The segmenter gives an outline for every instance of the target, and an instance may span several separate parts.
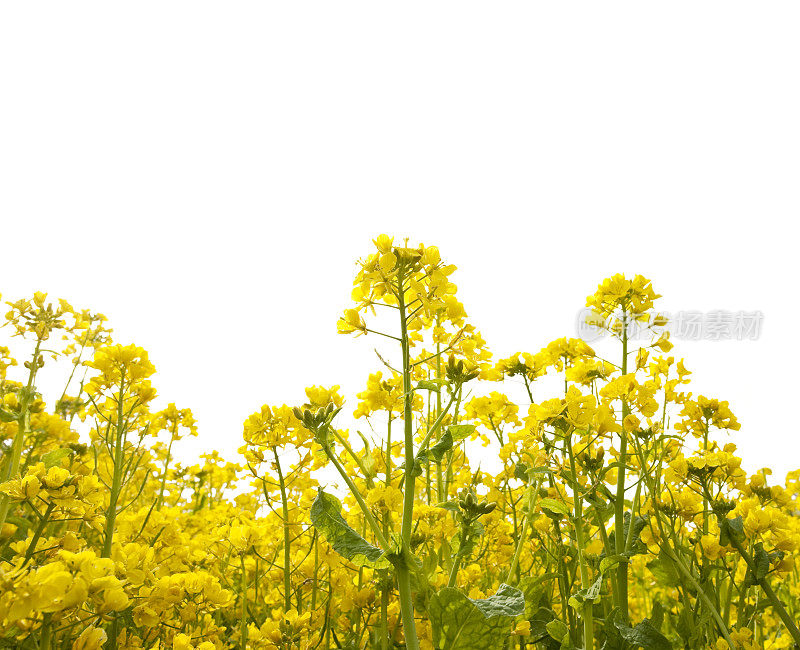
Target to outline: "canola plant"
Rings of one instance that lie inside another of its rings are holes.
[[[0,347],[0,646],[27,649],[189,649],[349,650],[717,649],[800,648],[798,471],[772,483],[768,469],[748,476],[726,436],[740,426],[727,402],[691,393],[689,369],[669,354],[672,348],[650,279],[617,275],[603,281],[587,300],[591,323],[616,344],[606,359],[581,339],[561,338],[539,349],[495,360],[455,294],[454,266],[443,262],[437,247],[400,245],[384,234],[358,266],[349,307],[338,322],[338,332],[380,341],[376,367],[348,409],[338,387],[309,386],[293,405],[265,405],[245,419],[240,457],[231,462],[209,452],[195,466],[181,463],[180,439],[199,434],[189,408],[155,409],[154,367],[143,348],[114,342],[105,317],[40,294],[10,303],[3,327],[10,347]],[[36,390],[45,372],[66,364],[64,391],[51,405]],[[497,456],[494,471],[479,462],[489,452]],[[511,399],[507,388],[524,390],[522,401]]]

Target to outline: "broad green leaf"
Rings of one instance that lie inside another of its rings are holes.
[[[451,425],[447,427],[447,430],[452,437],[454,445],[455,444],[465,439],[475,431],[475,426],[468,424],[463,424],[459,425]]]
[[[531,623],[531,636],[534,638],[543,636],[547,634],[546,625],[556,618],[553,611],[545,606],[529,607],[526,592],[526,617]]]
[[[631,536],[631,542],[630,549],[625,552],[626,556],[630,557],[634,555],[646,553],[647,549],[646,545],[641,541],[640,537],[641,533],[647,522],[647,520],[637,515],[633,521],[633,530]],[[627,544],[631,522],[631,517],[630,512],[626,512],[624,516],[623,534],[624,540]],[[615,531],[608,536],[612,547],[616,546]]]
[[[623,639],[633,646],[633,648],[641,648],[644,650],[672,650],[672,646],[668,639],[653,626],[648,619],[644,619],[643,621],[632,628],[620,623],[615,623],[616,627]]]
[[[656,601],[653,606],[652,612],[650,618],[650,622],[653,627],[660,631],[664,622],[665,612],[666,611],[659,601]]]
[[[595,493],[589,492],[582,497],[592,506],[603,522],[608,521],[614,514],[614,504],[611,502],[606,502]]]
[[[443,509],[452,512],[459,512],[460,509],[458,503],[455,501],[448,501],[446,502],[438,503],[435,507]]]
[[[727,546],[731,546],[731,540],[742,542],[745,538],[742,516],[739,516],[733,519],[723,519],[720,523],[720,545]]]
[[[603,576],[602,574],[597,577],[594,583],[587,588],[577,592],[569,598],[569,603],[575,610],[581,610],[584,603],[595,601],[600,596],[603,580]]]
[[[533,618],[534,614],[539,608],[549,604],[549,599],[546,595],[552,590],[546,586],[547,582],[558,578],[558,574],[554,573],[550,573],[535,577],[527,576],[522,578],[517,587],[523,592],[525,601],[525,615],[529,620]],[[546,620],[550,620],[551,617]]]
[[[537,479],[542,480],[544,476],[552,473],[549,468],[540,466],[536,467],[529,467],[525,462],[521,461],[515,465],[514,474],[515,478],[520,480],[527,484],[531,481]]]
[[[499,650],[503,648],[512,626],[514,619],[524,613],[524,598],[522,592],[512,586],[502,584],[495,595],[485,599],[470,599],[458,589],[446,587],[432,597],[429,606],[429,614],[433,632],[434,646],[439,650]]]
[[[440,392],[440,386],[436,382],[428,380],[423,380],[418,382],[417,386],[417,390],[427,390],[436,392]]]
[[[453,447],[454,442],[452,436],[449,431],[444,433],[436,444],[429,448],[418,453],[416,460],[419,464],[431,460],[437,463],[441,462],[446,452],[450,451]]]
[[[647,566],[661,585],[669,587],[679,587],[682,583],[682,578],[674,562],[662,548],[658,558],[649,562]]]
[[[586,591],[584,598],[587,601],[592,601],[596,600],[599,596],[601,592],[603,581],[603,576],[599,575],[595,581]]]
[[[770,560],[769,556],[763,547],[763,543],[759,542],[754,545],[753,559],[755,566],[755,578],[757,582],[764,578],[768,574],[770,566]]]
[[[545,498],[539,501],[539,505],[544,509],[556,514],[559,514],[569,516],[570,512],[569,507],[564,503],[551,498]]]
[[[621,563],[625,563],[629,562],[629,558],[623,555],[619,554],[604,557],[601,561],[599,566],[599,570],[601,574],[605,573],[609,570],[615,567]]]
[[[559,642],[562,642],[569,634],[569,629],[565,623],[557,619],[555,619],[546,624],[546,630],[550,637]]]
[[[0,421],[5,422],[10,422],[15,421],[19,419],[19,415],[5,410],[5,409],[0,408]]]
[[[321,488],[312,505],[310,513],[311,521],[316,528],[339,554],[358,566],[369,566],[373,568],[388,568],[392,565],[385,557],[384,551],[370,544],[345,521],[341,514],[341,503],[335,496],[325,493]]]
[[[72,450],[68,448],[58,448],[47,453],[42,456],[41,459],[47,469],[48,468],[60,465],[61,461],[72,453]]]

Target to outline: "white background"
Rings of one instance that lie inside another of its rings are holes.
[[[617,272],[651,276],[664,310],[762,310],[763,332],[758,341],[680,342],[674,351],[694,373],[694,391],[729,401],[743,428],[735,437],[749,470],[769,465],[779,474],[800,466],[797,408],[798,329],[797,236],[800,121],[798,6],[795,2],[546,3],[384,2],[159,2],[126,3],[5,3],[0,13],[0,290],[8,301],[40,289],[110,316],[118,343],[136,342],[150,351],[161,399],[194,409],[201,437],[183,447],[187,458],[216,447],[231,457],[241,442],[241,423],[263,403],[299,403],[306,385],[340,383],[352,409],[369,372],[378,370],[373,337],[354,339],[335,335],[335,319],[347,306],[356,259],[371,252],[371,238],[383,232],[439,246],[445,260],[456,264],[460,298],[498,358],[519,351],[535,352],[555,337],[575,335],[575,314],[603,278]]]

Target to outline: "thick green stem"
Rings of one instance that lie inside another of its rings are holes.
[[[403,369],[404,416],[404,455],[405,459],[404,478],[404,494],[401,530],[401,544],[403,557],[411,554],[411,544],[412,520],[415,492],[415,480],[414,471],[415,461],[413,433],[412,406],[411,371],[404,286],[404,275],[401,271],[398,276],[397,298],[400,315],[402,357]],[[409,570],[404,565],[396,568],[401,606],[401,613],[407,650],[420,650],[416,632]]]
[[[157,510],[160,510],[163,504],[163,500],[167,475],[171,456],[171,450],[175,437],[175,429],[174,427],[172,433],[168,447],[164,466],[164,470],[160,487],[157,504]]]
[[[44,613],[40,634],[39,650],[51,650],[52,644],[52,613]]]
[[[389,414],[387,429],[386,451],[385,466],[385,484],[388,488],[391,484],[392,464],[392,460],[391,456],[392,452],[391,433],[392,422],[391,411]]]
[[[585,555],[585,542],[584,538],[582,500],[579,491],[578,477],[571,440],[571,435],[568,431],[565,437],[565,444],[569,460],[573,486],[572,491],[574,514],[573,523],[576,536],[577,550],[582,588],[587,590],[590,586],[590,578]],[[587,600],[583,605],[581,615],[584,626],[584,650],[594,650],[593,601]]]
[[[125,435],[124,416],[124,403],[125,375],[124,370],[121,374],[120,385],[117,402],[117,417],[115,437],[113,462],[114,466],[109,506],[107,513],[103,551],[101,557],[110,558],[111,554],[118,501],[122,487],[124,440]]]
[[[276,448],[272,448],[275,461],[276,470],[278,475],[281,495],[284,539],[284,603],[285,611],[291,610],[291,556],[289,518],[289,513],[287,495],[285,482]],[[302,612],[298,608],[298,614]]]
[[[365,501],[360,491],[350,478],[340,462],[329,448],[323,447],[328,458],[337,470],[353,495],[362,511],[369,526],[383,550],[389,550],[389,543],[388,541]]]
[[[464,549],[467,548],[470,542],[470,536],[468,531],[464,531],[464,536],[462,542],[454,560],[451,569],[447,586],[451,588],[455,586],[462,559],[465,556]]]
[[[381,592],[380,630],[381,638],[381,650],[388,650],[389,644],[388,617],[389,595],[390,597],[388,582],[385,575],[383,578],[383,586]]]
[[[617,472],[617,482],[615,500],[615,552],[620,555],[624,553],[626,541],[624,531],[624,504],[626,476],[627,442],[627,434],[625,430],[624,420],[629,414],[628,400],[622,399],[622,424],[620,434],[620,445]],[[617,568],[617,578],[618,600],[622,617],[625,622],[629,622],[628,599],[628,563],[622,561]],[[623,311],[622,348],[622,364],[621,371],[622,375],[627,374],[628,340],[627,327],[627,317]]]
[[[528,538],[529,531],[533,521],[533,512],[538,496],[540,481],[531,482],[526,491],[526,497],[527,513],[523,519],[522,532],[518,540],[514,555],[505,582],[510,585],[519,565],[519,561],[523,547]]]
[[[246,569],[244,555],[241,555],[241,578],[240,582],[241,600],[240,634],[241,638],[241,649],[245,650],[247,646],[248,629],[247,628],[247,590]]]
[[[30,426],[30,405],[33,397],[34,383],[39,364],[39,353],[42,340],[38,338],[30,365],[26,388],[22,393],[20,403],[19,418],[17,422],[17,430],[12,445],[11,456],[3,471],[1,483],[14,479],[19,472],[22,450],[25,438],[29,432]],[[0,529],[6,521],[10,504],[10,497],[4,493],[0,498]]]
[[[397,579],[402,621],[407,650],[419,650],[419,643],[416,634],[416,629],[414,619],[414,612],[411,585],[411,578],[410,571],[405,567],[397,567],[395,571]]]
[[[43,514],[26,552],[25,557],[26,562],[30,559],[36,550],[36,546],[43,532],[51,514],[55,506],[52,502],[48,504],[47,508]]]

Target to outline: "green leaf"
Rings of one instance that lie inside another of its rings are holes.
[[[475,425],[462,424],[460,425],[451,425],[446,428],[452,437],[454,445],[455,444],[469,437],[475,430]]]
[[[374,457],[371,452],[369,442],[362,432],[357,431],[358,435],[361,437],[364,447],[361,453],[361,462],[367,474],[367,478],[376,476],[374,471],[375,461]]]
[[[458,589],[446,587],[432,597],[429,606],[429,614],[433,632],[434,646],[439,650],[499,650],[503,648],[512,626],[514,619],[524,613],[524,598],[522,592],[512,586],[502,584],[495,595],[485,599],[470,599]]]
[[[546,630],[550,637],[559,642],[562,642],[569,634],[569,630],[566,624],[560,620],[554,619],[545,626]]]
[[[310,513],[311,520],[314,526],[339,554],[358,566],[369,566],[373,568],[388,568],[392,566],[385,556],[384,551],[370,544],[353,529],[344,519],[341,514],[341,503],[335,496],[325,493],[321,488],[312,505]]]
[[[584,500],[590,504],[600,518],[603,523],[609,520],[614,514],[614,504],[611,502],[606,502],[595,493],[590,492],[584,495]]]
[[[593,584],[588,587],[577,592],[569,598],[569,603],[575,610],[581,611],[585,602],[592,602],[598,599],[601,592],[603,580],[603,576],[601,573],[597,578]]]
[[[733,519],[722,519],[720,523],[720,545],[727,546],[731,546],[731,540],[742,542],[745,538],[742,516],[739,516]]]
[[[693,620],[691,611],[687,608],[681,608],[680,612],[677,616],[677,621],[673,621],[673,625],[686,646],[686,647],[690,647],[690,640],[693,639],[696,634],[696,627]]]
[[[48,468],[60,465],[61,461],[72,453],[72,450],[68,448],[58,448],[47,453],[42,456],[41,459],[47,469]]]
[[[641,532],[647,523],[646,519],[637,515],[633,520],[633,529],[631,532],[631,542],[629,550],[625,550],[625,555],[629,557],[639,554],[643,554],[647,552],[647,548],[640,538]],[[631,522],[631,517],[630,512],[626,512],[624,516],[623,535],[623,541],[627,544]],[[614,530],[609,536],[611,547],[615,547],[616,543],[616,535]]]
[[[449,432],[445,432],[437,443],[432,447],[422,450],[416,456],[414,462],[414,468],[412,472],[413,476],[418,477],[422,475],[422,465],[432,461],[440,464],[445,454],[453,448],[453,439]],[[405,467],[404,463],[401,467]]]
[[[569,516],[570,512],[569,507],[563,502],[550,498],[544,498],[539,503],[540,507],[555,514],[559,514]]]
[[[5,410],[5,409],[0,408],[0,421],[5,422],[10,422],[15,421],[19,419],[19,415]]]
[[[460,510],[459,504],[455,501],[448,501],[446,502],[438,503],[435,507],[443,509],[452,512],[459,512]]]
[[[546,625],[556,618],[554,612],[546,606],[529,607],[529,604],[526,591],[526,617],[531,623],[531,636],[534,638],[543,636],[547,634]]]
[[[601,574],[605,573],[609,570],[615,567],[621,563],[625,563],[629,562],[629,558],[624,555],[618,554],[604,557],[601,561],[599,565],[599,570]]]
[[[656,578],[661,585],[668,587],[679,587],[682,583],[682,578],[674,562],[662,548],[658,558],[649,562],[646,566]]]
[[[651,625],[660,631],[663,624],[666,611],[659,601],[656,601],[653,606],[651,615],[650,620]]]
[[[432,460],[439,464],[446,453],[452,449],[454,443],[452,435],[448,431],[443,434],[438,442],[427,450],[424,450],[417,455],[417,462],[422,463]]]
[[[525,615],[527,619],[532,620],[536,611],[541,608],[546,609],[545,605],[549,605],[549,600],[548,595],[552,589],[546,586],[547,582],[558,578],[558,574],[554,573],[550,573],[535,577],[527,576],[522,578],[517,587],[523,592],[525,600]],[[548,621],[554,617],[552,614],[547,620]]]
[[[438,567],[439,560],[438,556],[434,553],[428,553],[423,557],[422,562],[422,570],[426,576],[431,577],[434,575]]]
[[[668,639],[653,626],[648,619],[644,619],[643,621],[632,628],[618,622],[614,622],[616,627],[623,639],[636,648],[642,648],[645,650],[672,650],[672,646]]]
[[[603,576],[599,575],[595,581],[586,591],[584,598],[587,601],[593,601],[597,599],[600,595],[602,587],[603,581]]]
[[[770,560],[769,556],[763,547],[763,543],[759,542],[754,545],[753,550],[754,548],[753,558],[755,566],[755,580],[758,581],[762,580],[768,574],[770,566]]]
[[[440,386],[436,382],[427,380],[423,380],[418,382],[417,386],[417,390],[427,390],[436,392],[440,392]]]

